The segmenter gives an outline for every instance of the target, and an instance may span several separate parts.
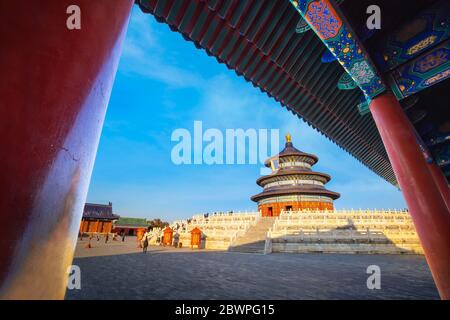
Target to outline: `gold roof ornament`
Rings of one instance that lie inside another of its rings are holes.
[[[289,143],[291,142],[291,136],[288,132],[285,137],[286,137],[286,142]]]

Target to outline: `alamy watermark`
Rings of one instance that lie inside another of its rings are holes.
[[[202,121],[194,121],[192,131],[184,128],[179,128],[173,131],[171,137],[171,141],[176,143],[173,147],[171,153],[171,159],[174,164],[179,165],[199,165],[204,164],[208,165],[257,164],[264,164],[264,161],[271,155],[279,152],[279,129],[258,129],[250,128],[245,130],[241,128],[235,129],[227,129],[223,131],[215,128],[209,128],[204,130]]]
[[[79,266],[75,265],[70,265],[67,269],[66,274],[67,272],[68,277],[67,288],[69,290],[75,290],[73,289],[80,290],[81,288],[81,270]]]
[[[374,289],[380,290],[381,288],[381,270],[379,266],[377,265],[369,265],[366,270],[366,273],[371,275],[367,278],[366,284],[368,289],[371,290],[376,290]]]
[[[67,18],[66,23],[66,27],[70,30],[80,30],[81,28],[81,10],[79,6],[77,5],[71,5],[67,7],[66,12],[69,16]]]
[[[366,13],[371,15],[366,19],[366,25],[369,30],[377,29],[377,30],[381,29],[381,10],[379,6],[377,5],[371,5],[367,7],[366,12]]]

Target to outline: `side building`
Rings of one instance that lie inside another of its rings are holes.
[[[110,202],[107,204],[102,204],[86,203],[84,207],[82,219],[80,226],[80,232],[85,233],[111,233],[113,226],[113,221],[114,221],[120,218],[120,216],[113,214],[112,203]]]
[[[124,234],[128,236],[136,236],[140,234],[143,234],[150,225],[148,221],[144,218],[121,217],[116,221],[114,222],[112,232],[119,234]]]

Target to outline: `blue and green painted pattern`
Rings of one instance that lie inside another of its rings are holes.
[[[374,53],[374,58],[383,72],[391,70],[404,63],[416,57],[435,46],[448,39],[450,34],[450,4],[448,0],[444,0],[437,3],[417,16],[409,22],[391,34],[377,45],[380,49]]]
[[[439,46],[394,70],[389,75],[389,83],[398,100],[400,100],[414,94],[446,79],[450,77],[450,40],[448,40]]]
[[[344,90],[351,90],[356,88],[357,86],[357,85],[351,76],[346,72],[344,72],[338,81],[337,86],[339,89]]]
[[[336,61],[336,56],[329,51],[327,51],[322,55],[321,60],[321,62],[324,63],[329,63],[335,61]]]
[[[368,100],[385,91],[386,87],[372,62],[370,60],[355,32],[351,28],[344,18],[335,4],[331,4],[330,0],[289,0],[327,47],[336,57],[339,62],[363,92],[365,96]]]
[[[370,104],[370,100],[363,98],[362,98],[360,102],[357,106],[358,111],[362,116],[370,113],[369,104]]]

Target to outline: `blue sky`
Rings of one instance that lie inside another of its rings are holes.
[[[286,132],[291,133],[294,145],[303,151],[316,154],[320,161],[313,169],[330,174],[333,178],[326,188],[341,193],[341,198],[334,203],[337,208],[406,208],[401,192],[379,177],[350,155],[257,89],[203,51],[195,48],[194,44],[184,40],[180,34],[170,31],[167,25],[158,23],[152,16],[143,14],[136,6],[133,11],[101,137],[87,200],[89,202],[102,203],[113,202],[114,212],[124,216],[154,218],[158,217],[169,221],[180,218],[189,218],[192,214],[226,210],[255,210],[257,205],[250,200],[251,195],[261,192],[255,181],[260,175],[260,165],[175,165],[171,160],[171,152],[176,143],[171,141],[172,132],[179,128],[185,128],[192,132],[194,120],[202,120],[204,129],[217,128],[225,134],[225,129],[279,129],[282,141]]]

